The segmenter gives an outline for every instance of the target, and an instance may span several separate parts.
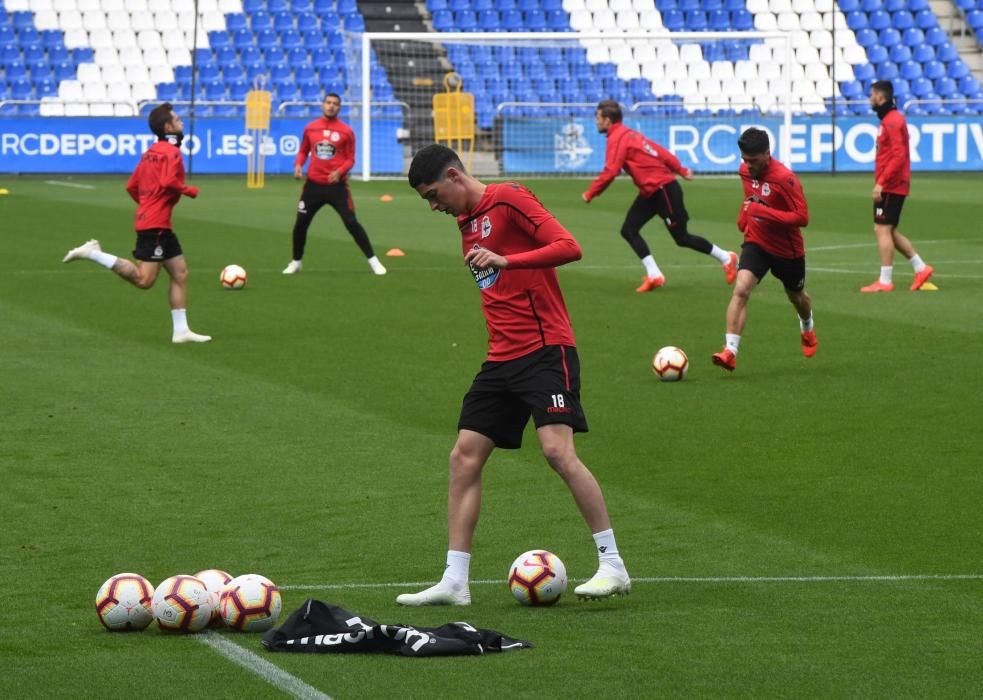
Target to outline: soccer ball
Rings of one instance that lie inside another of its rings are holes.
[[[235,290],[242,289],[245,285],[247,281],[247,273],[241,266],[233,264],[225,267],[220,274],[220,281],[224,289]]]
[[[225,624],[239,631],[258,632],[271,629],[279,617],[282,607],[281,593],[274,583],[262,575],[254,574],[245,574],[234,578],[223,588],[220,599],[220,611]]]
[[[100,588],[96,596],[96,610],[101,623],[110,631],[144,630],[152,621],[154,616],[151,605],[151,600],[154,594],[154,588],[146,578],[134,573],[121,573],[108,578]]]
[[[158,586],[154,594],[152,604],[154,616],[161,630],[175,632],[198,632],[205,628],[211,620],[213,610],[210,595],[204,582],[198,578],[188,575],[176,575],[165,580]]]
[[[655,355],[652,362],[652,371],[663,381],[680,381],[684,378],[688,369],[688,358],[682,349],[672,346],[668,346],[660,349]]]
[[[213,608],[212,619],[212,623],[221,624],[222,621],[219,606],[221,592],[226,584],[233,578],[230,574],[222,570],[216,569],[207,569],[197,572],[194,576],[204,582],[210,595],[210,600]]]
[[[547,606],[556,603],[566,589],[567,583],[567,576],[564,564],[555,554],[545,550],[531,550],[522,554],[512,563],[508,579],[508,585],[513,595],[521,604],[531,606]]]

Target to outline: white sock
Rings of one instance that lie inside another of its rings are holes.
[[[812,330],[814,326],[813,315],[810,311],[809,319],[803,320],[800,316],[799,320],[800,324],[800,328],[802,332],[807,332]]]
[[[725,347],[733,352],[735,356],[737,355],[741,336],[737,334],[725,334]]]
[[[592,534],[597,546],[597,550],[599,563],[607,563],[623,569],[624,565],[618,552],[613,529],[609,529]]]
[[[917,274],[927,266],[918,254],[916,254],[909,259],[909,261],[913,267],[913,271]]]
[[[186,314],[186,309],[172,309],[171,314],[172,314],[173,330],[174,334],[183,333],[189,331]]]
[[[881,266],[880,270],[880,274],[879,281],[883,284],[887,285],[892,284],[893,270],[893,266]]]
[[[730,253],[722,249],[715,245],[713,245],[709,254],[722,264],[727,264],[730,260]]]
[[[655,261],[653,255],[648,255],[641,261],[645,268],[647,276],[650,278],[656,278],[662,276],[662,273]]]
[[[88,254],[87,258],[111,270],[117,260],[117,256],[100,251],[93,251]]]
[[[447,581],[455,586],[459,586],[466,585],[469,579],[469,566],[471,554],[467,552],[448,550],[445,570],[442,579]]]

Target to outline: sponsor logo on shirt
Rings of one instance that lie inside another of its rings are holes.
[[[326,160],[332,158],[336,152],[336,147],[331,143],[327,141],[322,141],[315,144],[314,155],[315,157],[322,160]]]
[[[469,262],[468,266],[480,290],[486,289],[492,286],[497,280],[500,273],[500,269],[492,268],[481,270],[477,268]],[[473,248],[478,248],[477,243]]]

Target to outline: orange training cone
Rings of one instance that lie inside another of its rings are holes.
[[[404,251],[399,248],[392,248],[386,252],[386,256],[391,257],[402,257],[406,255]]]

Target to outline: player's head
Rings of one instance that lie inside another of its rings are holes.
[[[468,175],[457,153],[448,147],[438,144],[432,144],[418,151],[413,158],[408,173],[409,184],[429,203],[432,210],[439,211],[456,216],[468,211],[472,185],[476,181]]]
[[[889,80],[879,80],[872,83],[870,90],[869,100],[872,108],[876,110],[884,105],[893,105],[894,101],[894,92],[893,83]]]
[[[179,138],[183,136],[183,123],[180,116],[174,112],[171,103],[165,102],[153,109],[150,113],[148,119],[149,128],[160,140],[164,140],[170,136],[174,136]]]
[[[770,147],[770,142],[767,131],[752,127],[745,130],[738,139],[738,144],[743,162],[747,165],[750,175],[754,178],[758,178],[771,160]]]
[[[623,120],[623,116],[620,104],[615,100],[603,100],[597,106],[595,116],[597,129],[599,133],[606,133],[613,124],[619,123]]]
[[[341,97],[336,93],[330,92],[325,95],[322,104],[322,112],[326,118],[335,118],[341,110]]]

